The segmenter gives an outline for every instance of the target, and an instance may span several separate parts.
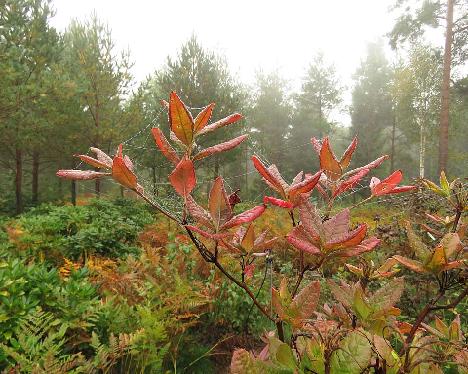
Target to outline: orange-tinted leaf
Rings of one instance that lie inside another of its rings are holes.
[[[417,186],[400,186],[396,187],[389,192],[387,193],[389,194],[393,194],[406,192],[416,190],[417,188]]]
[[[192,161],[188,159],[182,159],[173,171],[169,176],[169,180],[171,184],[178,194],[184,197],[191,193],[196,184],[196,179],[194,167]]]
[[[131,169],[131,165],[127,164],[129,163],[124,160],[122,153],[122,143],[119,146],[117,155],[113,158],[112,172],[112,176],[115,181],[124,186],[130,189],[137,189],[137,178]]]
[[[245,232],[243,236],[240,245],[241,243],[242,248],[249,252],[253,249],[255,242],[255,238],[254,225],[250,224]]]
[[[271,186],[273,188],[283,196],[285,195],[285,193],[283,187],[282,182],[275,177],[256,156],[252,156],[252,161],[254,166],[260,174]]]
[[[213,109],[215,105],[214,103],[211,103],[201,110],[200,112],[195,119],[195,124],[194,129],[195,133],[196,133],[205,127],[209,121],[211,117]]]
[[[270,204],[283,208],[289,209],[293,208],[293,204],[287,201],[268,196],[265,196],[263,200],[263,203],[266,204]]]
[[[221,177],[217,177],[211,189],[209,199],[209,208],[210,214],[212,218],[216,228],[218,228],[232,216],[232,210],[229,201],[229,199],[225,191],[223,179]]]
[[[159,128],[152,128],[151,131],[156,144],[165,157],[175,165],[177,165],[180,161],[180,160],[176,152],[173,148],[169,143],[163,133]]]
[[[190,113],[184,103],[183,103],[175,92],[171,92],[170,96],[169,105],[169,118],[171,129],[179,140],[187,146],[191,144],[193,139],[194,123],[193,119]]]
[[[341,257],[351,257],[359,255],[363,253],[368,252],[372,250],[378,245],[380,244],[381,240],[374,237],[372,237],[364,240],[354,248],[344,250],[339,252],[338,255]]]
[[[392,257],[401,264],[409,269],[419,273],[423,273],[426,271],[425,270],[422,265],[419,261],[412,260],[402,256],[396,255]]]
[[[331,149],[328,138],[327,136],[323,141],[320,153],[320,167],[325,173],[329,179],[333,180],[337,180],[342,174],[342,169]]]
[[[348,167],[350,163],[353,154],[357,146],[358,142],[358,141],[357,137],[355,137],[352,142],[346,150],[343,155],[339,163],[342,169],[344,169]]]
[[[265,211],[265,207],[264,205],[260,205],[253,208],[237,215],[225,223],[222,227],[222,229],[226,229],[230,228],[235,227],[244,223],[252,222],[254,220],[260,216]]]
[[[213,123],[206,126],[198,132],[198,135],[206,134],[207,133],[215,130],[238,121],[244,117],[240,113],[235,113],[225,118]]]
[[[319,300],[320,294],[320,282],[318,281],[311,282],[298,293],[295,297],[293,302],[298,309],[302,319],[310,318],[315,310]]]
[[[442,267],[447,263],[447,258],[446,258],[444,249],[442,246],[438,245],[434,250],[430,259],[426,265],[426,268],[430,269],[436,273],[440,272]]]
[[[86,155],[73,155],[76,157],[80,159],[84,162],[94,167],[99,168],[109,168],[109,167],[107,164],[103,163],[96,159]],[[111,168],[112,166],[112,165],[110,166]]]
[[[279,293],[275,288],[272,288],[271,292],[272,300],[272,304],[275,311],[278,315],[281,320],[284,320],[286,317]]]
[[[367,224],[362,224],[356,229],[344,235],[340,238],[336,238],[331,241],[327,241],[325,247],[328,249],[334,249],[338,248],[343,247],[343,248],[356,246],[362,242],[365,237],[367,230]]]
[[[73,170],[60,170],[58,171],[57,171],[56,175],[61,178],[75,180],[88,180],[100,178],[104,176],[108,176],[112,174],[106,173],[93,171]]]
[[[240,136],[230,140],[205,149],[201,151],[196,155],[195,155],[193,160],[195,161],[200,160],[211,155],[232,149],[234,148],[243,142],[247,137],[247,135],[242,135]]]
[[[377,178],[372,178],[370,185],[371,191],[373,196],[379,196],[384,195],[388,193],[394,189],[401,181],[403,176],[401,170],[397,170],[388,177],[381,181]]]

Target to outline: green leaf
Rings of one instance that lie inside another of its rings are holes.
[[[441,171],[440,178],[440,184],[441,188],[448,197],[450,194],[450,187],[444,171]]]
[[[356,330],[348,334],[340,343],[340,348],[333,353],[331,360],[331,373],[338,374],[359,374],[367,367],[371,359],[372,349],[367,338],[364,335],[364,331]]]
[[[277,362],[291,369],[296,369],[296,364],[295,360],[294,355],[291,348],[287,344],[283,343],[278,348],[276,354],[276,358]]]

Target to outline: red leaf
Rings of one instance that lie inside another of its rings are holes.
[[[175,165],[177,165],[180,161],[180,160],[176,152],[173,148],[169,143],[163,133],[159,128],[152,128],[151,131],[156,144],[165,157]]]
[[[181,160],[174,170],[169,176],[169,180],[171,184],[176,191],[180,196],[186,197],[192,191],[196,184],[196,178],[193,163],[191,160],[184,158],[186,159]]]
[[[337,180],[342,174],[342,169],[331,149],[328,138],[327,136],[323,141],[320,153],[320,167],[325,173],[329,179],[333,180]]]
[[[343,248],[355,246],[362,242],[366,234],[367,230],[367,224],[362,224],[356,229],[350,232],[343,235],[339,238],[334,238],[334,240],[326,243],[326,249],[334,249],[342,247]]]
[[[264,205],[260,205],[253,208],[237,215],[225,223],[222,227],[222,229],[226,229],[230,228],[235,227],[244,223],[252,222],[254,220],[260,216],[265,211],[265,207]]]
[[[247,137],[247,135],[242,135],[238,137],[228,141],[216,145],[205,149],[199,152],[198,154],[194,156],[193,160],[195,161],[200,160],[213,154],[214,154],[229,150],[234,148],[243,142]]]
[[[250,265],[246,265],[244,269],[244,272],[246,280],[247,280],[253,277],[254,272],[255,268],[255,264],[248,264]]]
[[[228,198],[229,204],[232,210],[235,206],[235,205],[241,202],[241,199],[239,195],[240,189],[237,190],[229,195]]]
[[[197,135],[200,135],[205,134],[212,131],[238,121],[239,120],[243,118],[242,114],[236,113],[225,118],[206,126],[202,129],[199,131]]]
[[[364,166],[354,170],[355,172],[359,171],[363,169],[369,169],[369,170],[377,167],[381,165],[385,160],[389,158],[389,156],[387,155],[383,155],[385,156],[382,156],[370,163]]]
[[[348,167],[350,163],[353,154],[357,146],[358,142],[358,141],[357,137],[355,137],[352,142],[346,150],[343,155],[339,163],[342,169],[344,169]]]
[[[264,204],[268,204],[269,203],[271,204],[282,208],[291,209],[293,208],[293,204],[289,202],[283,200],[268,196],[265,196],[263,200]]]
[[[137,186],[137,178],[131,169],[132,169],[132,165],[125,161],[122,154],[122,144],[119,144],[117,155],[113,158],[112,172],[112,176],[115,181],[124,186],[130,189],[136,190]]]
[[[370,170],[371,169],[362,169],[348,179],[342,182],[336,189],[333,193],[333,198],[334,198],[340,194],[354,187]]]
[[[195,124],[194,129],[195,133],[196,133],[203,129],[207,124],[211,117],[213,109],[215,105],[215,103],[211,103],[200,111],[200,112],[195,119]]]
[[[302,225],[300,225],[295,227],[286,237],[289,243],[298,249],[306,252],[312,254],[319,254],[321,253],[320,249],[310,242],[309,236]]]
[[[183,103],[175,92],[171,92],[170,96],[169,105],[169,120],[171,127],[171,129],[179,140],[187,146],[191,144],[193,139],[194,123],[193,119],[190,113],[184,103]]]
[[[252,156],[252,161],[254,166],[260,174],[272,187],[273,188],[283,196],[285,195],[283,187],[281,181],[276,178],[265,166],[256,156]]]
[[[56,175],[61,178],[75,180],[88,180],[100,178],[104,176],[108,176],[112,174],[106,173],[93,171],[71,170],[60,170],[58,171],[57,171]]]
[[[387,193],[390,194],[401,193],[414,190],[417,189],[417,186],[398,186],[400,187],[396,187],[389,192]]]
[[[379,196],[384,195],[388,193],[395,188],[402,179],[403,176],[401,170],[397,170],[388,177],[381,181],[377,178],[373,177],[370,184],[371,191],[373,196]]]
[[[313,175],[306,175],[305,179],[302,181],[298,183],[293,184],[288,190],[288,196],[291,201],[294,201],[295,199],[298,195],[310,192],[316,185],[320,179],[320,177],[322,173],[321,169],[319,172],[318,172]]]

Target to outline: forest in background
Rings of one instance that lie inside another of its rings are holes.
[[[47,201],[76,201],[81,195],[124,194],[114,184],[101,181],[68,182],[55,177],[56,170],[78,168],[79,164],[70,152],[86,153],[91,145],[113,154],[120,142],[133,160],[145,190],[162,197],[169,193],[167,175],[172,169],[154,145],[148,130],[167,123],[167,114],[160,102],[174,90],[194,110],[216,102],[213,118],[218,119],[234,112],[243,113],[242,125],[226,128],[230,138],[248,132],[249,139],[235,150],[213,158],[203,164],[200,192],[207,192],[213,176],[223,174],[231,190],[241,189],[243,198],[253,200],[260,196],[263,188],[250,163],[252,153],[266,162],[276,164],[289,179],[295,169],[310,172],[319,168],[311,150],[310,137],[332,136],[334,149],[343,151],[353,137],[358,134],[360,145],[353,161],[363,165],[383,153],[390,155],[391,161],[377,172],[382,176],[399,167],[407,178],[425,177],[436,180],[440,166],[440,124],[443,120],[444,75],[449,67],[449,110],[447,175],[465,177],[467,161],[468,75],[460,73],[466,68],[467,6],[463,1],[447,2],[454,7],[451,22],[452,38],[448,38],[450,57],[447,66],[447,50],[428,44],[424,36],[427,27],[434,27],[441,35],[447,32],[446,21],[450,16],[445,3],[421,1],[413,2],[414,7],[406,7],[407,2],[397,1],[394,11],[398,17],[393,29],[379,41],[369,44],[367,51],[353,77],[353,86],[345,87],[338,79],[332,62],[319,52],[304,73],[301,88],[292,93],[289,84],[277,72],[259,72],[254,85],[246,85],[233,75],[225,58],[214,51],[206,50],[194,35],[179,47],[177,57],[171,57],[143,82],[136,82],[131,74],[132,60],[130,52],[117,51],[110,29],[94,15],[86,21],[73,21],[63,34],[50,25],[54,3],[46,0],[8,0],[0,2],[0,153],[0,208],[5,213],[21,213],[25,208]],[[332,112],[348,111],[351,117],[351,127],[333,121]],[[215,135],[208,135],[200,148],[219,143]],[[393,56],[385,56],[383,43],[390,43],[394,49]],[[351,103],[347,107],[343,100],[347,92],[351,93]],[[305,151],[305,157],[296,157]]]

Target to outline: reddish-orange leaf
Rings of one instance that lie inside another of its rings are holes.
[[[196,184],[196,178],[193,163],[191,160],[184,158],[186,159],[181,160],[174,170],[169,176],[169,180],[171,184],[174,188],[178,194],[184,197],[191,193]]]
[[[409,186],[400,186],[396,187],[389,192],[387,193],[389,194],[393,194],[406,192],[416,190],[417,188],[417,186],[411,186],[407,185]]]
[[[193,139],[194,123],[193,119],[190,113],[184,103],[183,103],[175,92],[171,92],[170,96],[169,107],[169,118],[171,129],[179,140],[183,143],[188,146],[191,144]]]
[[[195,226],[189,225],[184,226],[191,231],[197,232],[198,233],[204,237],[209,239],[216,240],[222,240],[222,239],[227,237],[232,234],[227,232],[223,233],[213,233],[205,231]]]
[[[188,195],[186,199],[186,206],[189,213],[198,223],[207,227],[213,228],[213,226],[211,222],[211,217],[209,213],[202,207],[196,203],[192,196]]]
[[[195,161],[200,160],[211,155],[232,149],[234,148],[243,142],[247,137],[247,135],[242,135],[238,137],[228,141],[216,145],[205,149],[201,151],[196,155],[194,156],[193,160]]]
[[[131,169],[131,161],[130,163],[123,158],[122,151],[122,144],[119,144],[117,155],[113,158],[112,172],[112,176],[115,181],[124,186],[130,189],[137,189],[137,178]]]
[[[324,171],[328,178],[332,180],[337,180],[342,174],[342,169],[331,149],[328,138],[327,136],[323,141],[320,153],[320,166]]]
[[[255,242],[255,237],[254,224],[251,223],[245,231],[242,237],[240,244],[245,250],[249,252],[253,249]]]
[[[61,178],[75,180],[89,180],[111,175],[110,173],[106,173],[93,171],[73,170],[60,170],[56,172],[56,175]]]
[[[240,113],[235,113],[225,118],[204,127],[204,128],[199,131],[197,135],[201,135],[215,130],[238,121],[244,117]]]
[[[222,229],[227,229],[241,225],[241,224],[251,222],[260,216],[265,211],[265,207],[264,205],[260,205],[253,208],[237,215],[225,223],[222,227]]]
[[[211,117],[213,109],[216,103],[212,103],[202,109],[195,119],[195,124],[194,129],[195,133],[196,133],[203,129],[208,123]]]
[[[365,237],[367,230],[367,224],[362,224],[356,229],[344,235],[340,239],[325,243],[327,244],[324,246],[328,249],[334,249],[342,247],[344,248],[348,247],[352,247],[357,245],[361,243]]]
[[[293,204],[287,201],[268,196],[265,196],[263,200],[264,204],[270,204],[283,208],[289,209],[293,208]]]
[[[305,179],[302,181],[292,185],[289,189],[288,192],[288,196],[290,200],[294,200],[296,196],[306,193],[310,192],[316,185],[320,179],[320,177],[322,173],[321,169],[320,171],[316,173],[313,175],[306,175]]]
[[[177,165],[180,161],[180,160],[176,152],[167,140],[162,131],[158,128],[152,128],[151,131],[156,144],[165,157],[175,165]]]
[[[278,180],[265,166],[256,156],[252,156],[252,161],[254,166],[264,179],[278,192],[282,195],[285,195],[283,187],[281,181]]]
[[[354,248],[348,249],[341,251],[337,254],[341,257],[351,257],[356,256],[363,253],[368,252],[372,250],[380,243],[380,239],[378,239],[374,237],[364,240]],[[380,275],[384,276],[386,275],[382,274]]]
[[[379,196],[384,195],[388,193],[394,189],[402,179],[403,176],[401,170],[397,170],[382,181],[375,177],[371,179],[370,187],[373,196]]]
[[[95,153],[98,161],[104,164],[109,168],[113,167],[112,166],[112,163],[113,161],[111,157],[106,154],[106,153],[99,149],[94,147],[91,147],[90,150]]]
[[[348,167],[351,161],[352,155],[357,147],[358,141],[357,137],[355,137],[352,142],[346,150],[343,155],[339,163],[342,169],[344,169]]]

